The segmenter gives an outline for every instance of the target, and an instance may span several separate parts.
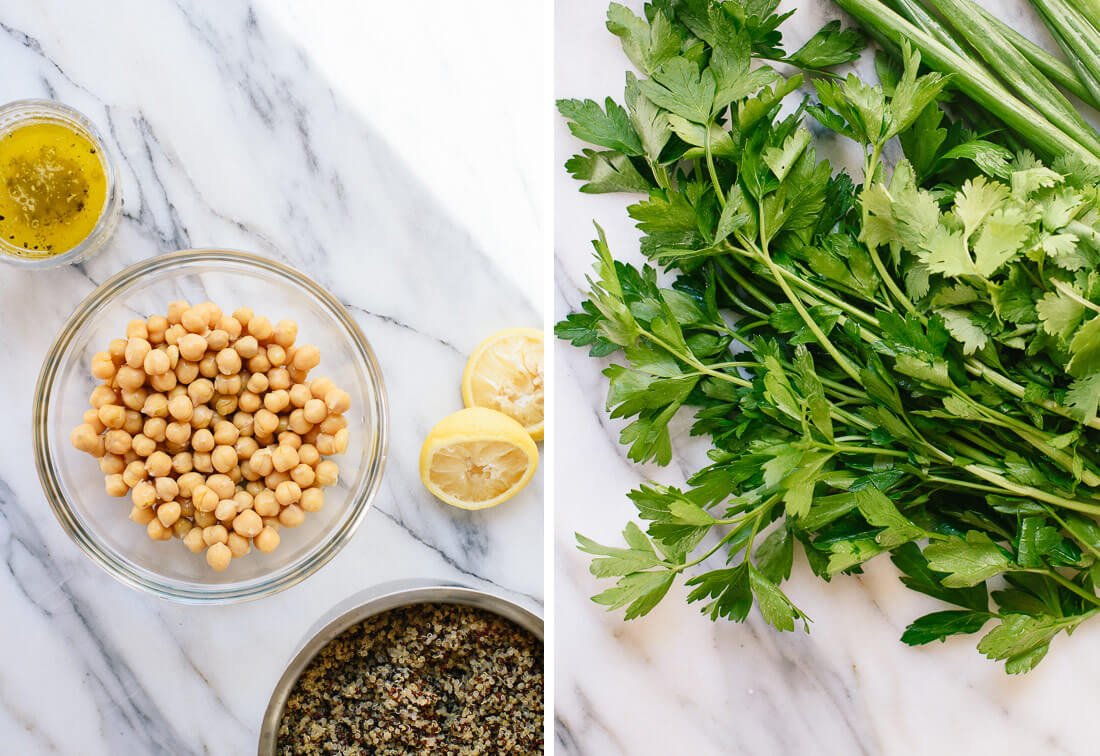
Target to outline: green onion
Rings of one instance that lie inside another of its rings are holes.
[[[1031,0],[1032,4],[1041,15],[1058,43],[1062,48],[1078,76],[1094,97],[1100,99],[1100,32],[1079,12],[1062,0]]]
[[[974,4],[977,10],[986,22],[1019,50],[1034,66],[1051,80],[1095,109],[1100,110],[1100,97],[1096,97],[1084,84],[1072,68],[1061,60],[1037,45],[981,7]]]
[[[1053,124],[1043,115],[1015,96],[978,63],[953,51],[933,36],[899,16],[878,0],[835,0],[836,4],[865,26],[876,29],[894,43],[900,45],[907,40],[919,50],[925,63],[939,72],[954,74],[952,85],[1015,131],[1039,154],[1053,158],[1069,153],[1089,165],[1100,168],[1100,156]]]
[[[992,69],[1023,98],[1069,135],[1100,156],[1100,140],[1095,129],[1084,120],[1079,113],[1054,85],[1011,43],[986,23],[981,15],[975,11],[976,5],[969,0],[924,0],[931,5],[969,42]]]

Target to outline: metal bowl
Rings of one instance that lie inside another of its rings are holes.
[[[356,594],[337,605],[307,634],[304,644],[291,661],[276,685],[261,724],[258,752],[259,756],[276,756],[278,731],[289,696],[300,676],[324,647],[351,627],[371,617],[405,606],[436,603],[464,605],[488,611],[512,622],[543,641],[544,627],[542,618],[508,599],[456,583],[444,583],[421,580],[389,582]]]

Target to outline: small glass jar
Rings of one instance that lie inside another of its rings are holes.
[[[0,261],[27,268],[42,269],[81,262],[100,250],[116,229],[121,211],[121,198],[115,161],[102,136],[89,119],[75,109],[55,101],[28,99],[10,102],[0,107],[0,138],[17,129],[34,123],[53,123],[75,131],[94,145],[102,166],[106,182],[106,193],[98,220],[90,233],[74,247],[66,251],[54,254],[32,251],[13,245],[5,238],[0,238]]]

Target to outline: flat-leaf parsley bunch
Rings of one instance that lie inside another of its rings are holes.
[[[662,0],[646,5],[643,18],[613,3],[607,20],[638,74],[627,73],[623,103],[565,100],[558,104],[574,135],[592,145],[566,163],[585,191],[641,194],[630,208],[652,267],[617,262],[600,231],[588,299],[556,328],[559,337],[611,358],[607,404],[612,416],[631,419],[620,438],[633,461],[671,461],[670,420],[687,406],[694,412],[693,434],[709,438],[711,462],[680,488],[647,483],[629,494],[641,522],[627,524],[622,545],[606,547],[578,534],[594,575],[616,582],[593,599],[634,619],[649,612],[682,574],[708,617],[743,621],[753,606],[780,631],[809,622],[782,590],[797,547],[821,578],[858,571],[865,561],[888,552],[908,587],[952,605],[910,624],[902,640],[915,645],[987,628],[978,649],[1016,674],[1040,662],[1053,638],[1099,612],[1100,502],[1100,292],[1097,175],[1088,163],[1066,159],[1048,166],[1001,134],[972,130],[987,119],[969,102],[947,92],[951,75],[920,74],[920,56],[906,47],[877,61],[878,84],[828,71],[860,56],[861,37],[832,21],[793,54],[782,49],[777,0]],[[815,155],[814,143],[823,129],[858,142],[865,156],[860,186]],[[896,140],[905,158],[891,168],[883,163],[883,149]],[[806,79],[817,96],[792,102]]]

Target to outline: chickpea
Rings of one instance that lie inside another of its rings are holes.
[[[347,419],[342,415],[329,415],[320,425],[320,431],[333,436],[338,430],[348,427]]]
[[[307,401],[302,410],[305,421],[311,424],[319,424],[328,416],[328,410],[326,404],[323,400],[314,398]]]
[[[311,381],[309,385],[313,397],[319,399],[324,399],[328,392],[336,388],[335,384],[328,377],[319,377]]]
[[[248,368],[251,373],[265,373],[272,368],[271,362],[267,357],[265,349],[261,348],[257,354],[248,360]]]
[[[167,424],[163,418],[155,417],[145,421],[142,428],[142,434],[148,438],[155,442],[162,442],[166,440],[166,428]]]
[[[124,352],[124,358],[127,366],[134,369],[141,369],[144,363],[144,359],[151,350],[151,346],[147,339],[143,337],[136,337],[128,339],[126,348]]]
[[[187,388],[187,394],[193,405],[197,406],[208,403],[213,397],[215,392],[213,383],[208,378],[196,378]]]
[[[333,485],[337,482],[339,469],[333,461],[325,460],[318,463],[316,470],[316,485],[324,487]]]
[[[219,322],[223,314],[221,309],[217,304],[211,301],[206,301],[199,305],[206,313],[209,327],[212,328]]]
[[[314,512],[319,511],[323,508],[324,502],[324,493],[322,488],[311,487],[303,489],[300,505],[303,510],[307,512]]]
[[[157,477],[154,483],[154,487],[156,491],[158,499],[162,501],[172,501],[176,499],[179,494],[179,487],[177,481],[170,477]],[[165,523],[167,526],[171,523]]]
[[[272,325],[269,319],[263,316],[253,316],[247,324],[247,330],[248,334],[254,337],[260,342],[264,342],[272,337],[274,330]]]
[[[105,451],[115,454],[124,454],[131,449],[132,436],[124,430],[119,429],[117,430],[108,430],[103,438]]]
[[[143,509],[151,507],[156,502],[156,492],[153,484],[147,481],[143,480],[133,487],[131,491],[131,497],[133,505],[139,508]]]
[[[288,446],[296,450],[299,449],[303,442],[298,434],[288,429],[288,430],[280,432],[277,438],[279,445],[283,445]]]
[[[237,397],[232,395],[218,395],[215,400],[214,407],[216,413],[224,417],[230,416],[237,410],[238,406]]]
[[[253,508],[256,513],[264,517],[277,516],[281,509],[275,495],[275,492],[267,488],[254,495]]]
[[[292,384],[288,371],[284,368],[273,368],[266,373],[269,381],[269,390],[289,389]]]
[[[258,395],[267,391],[269,384],[266,374],[262,373],[252,373],[244,387],[250,392]]]
[[[137,453],[139,457],[147,457],[156,451],[157,445],[154,440],[142,434],[137,434],[132,439],[131,444],[131,448]]]
[[[193,528],[192,522],[185,517],[181,516],[172,526],[171,529],[174,536],[182,540]]]
[[[223,571],[227,569],[232,559],[232,553],[229,547],[224,543],[219,542],[211,546],[206,553],[206,560],[208,564],[214,571],[219,572]],[[204,540],[206,538],[204,530]]]
[[[154,518],[147,523],[147,534],[152,540],[161,541],[169,540],[172,536],[172,532],[170,528],[164,526],[162,522],[158,519]]]
[[[121,474],[125,468],[126,464],[121,456],[112,454],[105,453],[99,460],[99,465],[101,472],[107,475]]]
[[[298,333],[298,325],[294,320],[282,319],[275,325],[273,338],[274,342],[285,349],[289,349],[293,345]]]
[[[114,389],[109,386],[101,384],[95,387],[91,393],[89,399],[90,406],[97,410],[104,405],[109,404],[118,404],[121,395]]]
[[[233,347],[238,354],[243,359],[250,359],[256,356],[259,351],[259,345],[255,337],[249,335],[241,337],[234,343]]]
[[[272,454],[272,458],[274,469],[279,472],[287,472],[296,466],[299,461],[297,450],[290,446],[286,445],[279,445]]]
[[[323,455],[331,455],[335,454],[335,440],[333,435],[322,433],[316,437],[315,445],[319,453]]]
[[[295,383],[300,383],[305,381],[308,376],[308,371],[300,370],[291,366],[288,371],[291,381]]]
[[[286,506],[296,503],[301,500],[302,491],[301,487],[295,481],[287,479],[278,484],[275,490],[276,499],[281,506]]]
[[[304,520],[304,511],[296,504],[291,504],[282,510],[278,516],[279,523],[288,528],[293,528],[301,525]]]
[[[212,379],[218,374],[218,369],[215,354],[211,353],[205,355],[199,362],[199,374],[204,377]]]
[[[207,478],[206,485],[218,495],[219,499],[224,499],[231,498],[235,491],[235,486],[232,480],[226,474],[215,474]]]
[[[122,420],[122,429],[126,431],[132,436],[140,434],[143,424],[141,413],[134,409],[127,409],[127,413],[125,413],[125,419]]]
[[[86,410],[82,416],[82,423],[91,425],[97,434],[103,433],[106,429],[106,426],[100,421],[97,410],[95,408]]]
[[[300,435],[307,433],[314,427],[312,423],[305,419],[304,410],[299,408],[292,411],[289,415],[287,425],[289,430]]]
[[[267,489],[261,481],[256,480],[247,482],[244,490],[254,498],[261,492]]]
[[[350,436],[348,429],[344,428],[337,431],[333,438],[334,454],[342,454],[346,452],[348,447]]]
[[[236,502],[232,499],[222,499],[218,504],[215,510],[215,517],[221,522],[231,522],[237,515],[237,511]]]
[[[168,399],[164,394],[158,393],[151,393],[146,398],[141,409],[142,413],[151,418],[163,418],[167,416],[168,412]]]
[[[106,476],[105,481],[105,490],[108,495],[114,497],[121,497],[126,495],[130,489],[126,484],[121,474],[111,474]]]
[[[205,480],[201,474],[191,471],[179,475],[177,479],[177,484],[179,488],[179,497],[186,499],[191,499],[194,492],[197,487],[204,484]]]
[[[91,363],[91,372],[94,377],[101,380],[109,380],[114,377],[116,371],[116,367],[109,352],[98,352],[93,357]]]
[[[143,368],[146,373],[151,376],[158,376],[168,372],[171,368],[170,359],[167,353],[158,349],[153,349],[147,352],[143,362]]]
[[[211,456],[210,452],[193,452],[192,457],[194,469],[199,472],[208,474],[214,472]]]
[[[164,335],[170,324],[168,320],[165,316],[157,315],[151,315],[146,320],[146,327],[149,340],[155,343],[162,343]]]
[[[238,459],[242,460],[242,464],[250,459],[258,451],[259,447],[258,443],[251,437],[242,435],[237,441],[234,446]]]
[[[248,307],[241,307],[233,312],[233,317],[244,326],[248,324],[254,315],[253,310]]]
[[[184,360],[180,360],[175,368],[175,373],[179,384],[187,385],[193,382],[199,375],[199,368],[198,363]]]
[[[219,329],[215,329],[208,334],[206,338],[209,349],[216,351],[220,351],[224,349],[228,346],[230,340],[227,332]]]
[[[156,517],[165,528],[170,528],[180,519],[181,513],[181,505],[176,501],[167,501],[156,508]]]
[[[224,544],[228,538],[228,531],[226,527],[220,524],[215,524],[203,528],[203,541],[209,546],[218,543]]]
[[[349,394],[345,391],[338,389],[334,389],[325,395],[325,403],[330,413],[339,415],[347,411],[350,407],[351,402]]]
[[[213,421],[215,414],[213,409],[206,405],[200,405],[195,408],[191,423],[193,429],[205,429],[209,427]]]
[[[312,345],[302,345],[295,351],[293,360],[291,364],[295,369],[307,372],[320,364],[320,353],[317,347]]]
[[[256,435],[261,436],[271,436],[277,430],[279,419],[275,414],[264,408],[257,411],[254,415],[253,422]]]
[[[191,435],[192,429],[189,423],[183,422],[172,422],[167,425],[165,433],[166,438],[169,443],[182,449],[187,442]]]
[[[259,534],[263,527],[261,516],[249,508],[238,514],[232,523],[233,530],[240,535],[246,538],[251,538]]]
[[[114,429],[121,429],[125,421],[125,409],[119,405],[107,404],[100,407],[97,412],[98,419],[103,424],[105,428]]]
[[[166,344],[169,345],[178,346],[179,340],[188,333],[185,328],[180,324],[173,324],[166,330],[164,339]]]
[[[265,527],[270,527],[276,531],[282,526],[277,516],[272,517],[264,517],[263,520]]]
[[[171,470],[171,457],[163,451],[156,451],[150,455],[146,460],[146,470],[153,478],[167,476]]]
[[[197,513],[202,512],[209,513],[214,511],[221,500],[217,493],[204,483],[197,486],[193,489],[192,496],[192,501]]]
[[[149,394],[148,390],[143,387],[133,390],[121,390],[121,401],[127,408],[138,412],[142,409]]]
[[[280,540],[279,534],[273,527],[265,525],[261,531],[254,538],[253,543],[258,550],[265,553],[269,553],[275,550],[279,546]]]
[[[238,402],[238,406],[241,411],[249,413],[254,413],[262,407],[262,401],[259,395],[251,391],[246,390],[239,395]]]
[[[166,371],[158,375],[153,375],[149,377],[149,385],[158,392],[169,392],[178,385],[178,380],[176,374],[170,371]]]
[[[251,550],[251,545],[248,539],[234,532],[229,534],[227,545],[231,553],[233,558],[239,558],[248,554]]]
[[[127,325],[126,332],[126,338],[129,339],[139,338],[143,339],[147,339],[148,335],[148,331],[144,320],[135,319],[130,321]]]
[[[230,445],[236,442],[239,436],[239,430],[232,422],[225,420],[220,420],[215,423],[213,436],[216,443],[220,445]]]
[[[306,489],[313,485],[315,478],[315,473],[313,468],[309,465],[301,462],[290,471],[290,475],[293,481],[301,488]]]
[[[213,434],[207,429],[198,429],[192,434],[191,443],[193,450],[199,452],[211,452],[215,446],[215,440]]]
[[[228,348],[224,348],[217,352],[216,361],[219,372],[223,375],[233,375],[239,373],[241,369],[241,358],[236,350]]]
[[[223,315],[218,325],[218,329],[226,332],[230,341],[234,341],[240,337],[243,329],[241,322],[234,317],[229,315]]]
[[[242,374],[238,373],[230,376],[219,375],[215,378],[214,383],[215,391],[220,394],[240,394],[243,384]]]
[[[189,308],[183,312],[180,321],[184,328],[191,333],[202,334],[206,332],[208,328],[208,316],[204,309],[199,306]]]
[[[108,353],[111,357],[116,368],[124,362],[126,339],[113,339],[108,346]]]
[[[183,300],[176,300],[169,303],[167,309],[167,315],[166,320],[169,325],[177,324],[181,322],[182,314],[190,307],[189,303]]]
[[[194,411],[194,405],[190,397],[186,395],[177,395],[169,401],[168,408],[169,414],[178,421],[185,423],[189,423]]]
[[[281,367],[287,364],[287,353],[284,348],[276,344],[272,344],[267,347],[266,354],[268,360],[271,365],[277,367]]]
[[[124,365],[119,367],[115,377],[116,384],[123,390],[136,390],[144,385],[146,377],[143,371],[129,366],[130,365]]]
[[[172,469],[178,476],[193,471],[193,460],[191,452],[186,451],[182,451],[172,456]]]
[[[255,452],[249,460],[252,469],[261,476],[266,476],[270,474],[274,471],[274,465],[272,457],[272,453],[269,449],[263,448]]]
[[[135,506],[131,508],[128,518],[132,521],[143,526],[147,526],[149,522],[155,518],[155,512],[150,508],[142,509]]]
[[[217,521],[213,511],[208,512],[198,511],[196,510],[193,517],[194,524],[198,528],[205,528],[217,524]]]
[[[129,487],[132,488],[145,479],[147,475],[146,467],[143,461],[135,461],[128,463],[122,474],[124,480]]]
[[[190,528],[188,533],[183,538],[184,545],[193,553],[200,553],[205,547],[205,543],[202,536],[202,529],[198,527]]]
[[[271,391],[264,396],[263,401],[265,408],[274,413],[281,413],[290,403],[289,391],[280,388],[279,390]]]
[[[214,469],[221,473],[228,473],[236,466],[238,461],[236,451],[232,446],[226,445],[219,445],[213,451],[211,455],[211,461]]]
[[[196,333],[189,333],[179,338],[178,347],[180,355],[185,361],[198,362],[204,357],[207,349],[207,339]]]

